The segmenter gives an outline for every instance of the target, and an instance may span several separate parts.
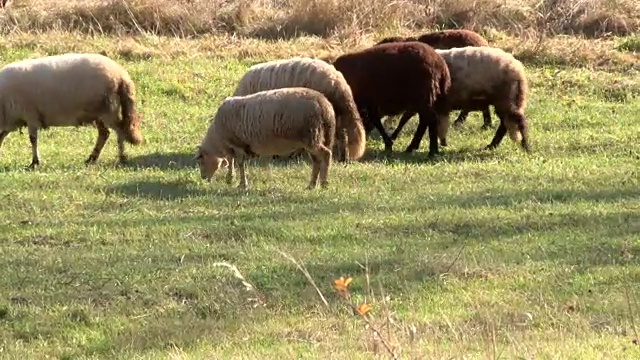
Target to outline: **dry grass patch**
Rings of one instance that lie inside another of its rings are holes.
[[[490,28],[518,34],[531,30],[548,34],[582,34],[592,38],[610,35],[627,36],[640,29],[640,5],[634,0],[540,0],[482,0],[471,2],[459,0],[428,1],[404,0],[391,2],[380,0],[363,1],[351,0],[314,0],[292,1],[264,0],[192,0],[179,2],[167,0],[75,0],[64,2],[49,0],[13,0],[0,14],[0,33],[32,31],[71,30],[92,34],[150,34],[186,37],[215,33],[230,33],[265,38],[289,38],[301,35],[315,35],[324,37],[336,35],[350,36],[389,29],[454,28],[463,27],[481,31]]]
[[[196,57],[204,56],[219,59],[234,58],[251,62],[260,62],[296,56],[308,56],[330,60],[343,53],[371,46],[384,37],[385,33],[379,35],[367,34],[357,37],[343,39],[336,37],[325,39],[313,36],[298,37],[287,41],[269,41],[223,34],[202,36],[196,39],[185,39],[152,35],[136,36],[123,36],[118,38],[97,36],[88,39],[85,34],[54,31],[40,34],[16,33],[9,37],[0,38],[0,48],[8,49],[14,47],[31,49],[30,57],[36,57],[74,51],[105,53],[110,56],[119,56],[129,60],[147,60],[160,57],[170,59],[183,56]],[[514,37],[498,31],[489,31],[484,34],[492,46],[500,47],[512,53],[527,65],[546,65],[580,67],[585,67],[602,70],[634,73],[640,70],[640,54],[626,49],[633,49],[635,37],[590,40],[567,36],[540,39],[533,36]],[[413,33],[405,30],[394,34],[408,35]]]

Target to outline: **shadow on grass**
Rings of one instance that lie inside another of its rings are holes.
[[[209,185],[204,188],[200,186],[207,181],[197,178],[196,180],[164,181],[139,181],[111,186],[107,188],[107,193],[120,194],[135,198],[144,198],[154,200],[174,200],[186,198],[215,196],[217,198],[236,198],[246,196],[271,199],[275,197],[291,204],[299,202],[296,198],[292,198],[289,193],[282,194],[273,188],[261,189],[256,189],[252,184],[252,180],[249,176],[249,189],[245,190],[238,188],[239,180],[237,171],[232,184],[226,184],[225,179],[226,171],[216,174]],[[300,187],[306,190],[306,183],[301,183]],[[321,191],[320,187],[316,190]]]
[[[411,153],[406,153],[403,148],[399,150],[394,149],[392,153],[386,153],[384,149],[368,148],[363,156],[359,161],[364,162],[383,162],[413,164],[434,164],[438,162],[457,163],[472,161],[478,162],[495,160],[501,157],[499,151],[495,150],[487,150],[483,148],[458,148],[454,150],[449,147],[439,147],[440,154],[432,158],[428,157],[428,140],[426,144],[422,144],[421,148]],[[426,149],[423,145],[427,145]]]
[[[131,158],[129,162],[124,167],[136,169],[147,168],[156,168],[162,170],[177,170],[181,169],[194,168],[196,167],[196,163],[194,159],[194,153],[183,153],[177,152],[161,153],[155,152],[157,153],[147,154]]]
[[[188,181],[173,181],[169,182],[155,181],[138,181],[129,183],[112,186],[107,188],[108,193],[122,194],[131,197],[139,197],[157,200],[172,200],[184,198],[206,196],[211,194],[200,187],[199,189],[195,183]]]
[[[230,261],[267,300],[269,314],[306,313],[321,304],[313,287],[296,266],[273,250],[280,248],[301,261],[332,306],[337,303],[331,288],[332,280],[340,276],[357,277],[351,288],[355,293],[366,294],[365,271],[358,262],[366,263],[376,293],[379,285],[388,293],[399,297],[440,292],[448,286],[442,279],[449,277],[470,281],[491,278],[510,283],[508,272],[523,273],[530,264],[544,264],[546,269],[530,282],[519,283],[517,291],[524,293],[533,290],[553,297],[559,270],[563,278],[602,267],[617,265],[622,242],[640,232],[632,209],[613,209],[605,214],[577,210],[558,213],[542,212],[535,216],[515,216],[504,219],[467,216],[405,220],[393,223],[354,224],[357,228],[291,236],[291,227],[295,223],[317,219],[318,213],[357,212],[369,204],[358,202],[346,202],[338,209],[331,203],[311,204],[293,211],[287,201],[303,206],[308,198],[283,195],[282,199],[271,199],[271,204],[286,203],[281,208],[274,208],[258,198],[259,207],[236,213],[222,211],[219,215],[171,217],[171,222],[187,226],[189,248],[182,248],[176,243],[158,243],[155,248],[135,252],[107,245],[101,253],[87,247],[65,253],[62,262],[54,252],[7,259],[7,267],[21,269],[7,276],[26,285],[10,291],[27,299],[38,299],[46,305],[55,303],[88,304],[87,318],[116,314],[150,314],[154,316],[131,316],[124,329],[80,351],[88,353],[110,352],[125,346],[129,352],[176,346],[185,349],[201,339],[232,332],[238,326],[257,320],[264,310],[247,301],[255,295],[244,291],[239,280],[211,265],[215,261]],[[576,200],[613,201],[635,196],[634,188],[622,189],[554,191],[526,191],[495,196],[482,193],[450,195],[443,201],[471,207],[501,204],[509,205],[530,200],[532,196],[551,202],[571,202]],[[95,219],[90,225],[118,225],[119,229],[134,227],[153,233],[170,222],[151,216],[147,219]],[[60,319],[44,318],[26,334],[14,332],[13,338],[55,339],[58,333],[47,329],[59,328]],[[43,296],[37,282],[43,282],[42,274],[55,286]],[[581,285],[562,280],[563,292],[581,291]],[[425,207],[422,199],[415,199],[415,209],[402,209],[409,212]],[[492,242],[512,242],[504,248],[487,247]],[[492,253],[493,259],[484,261],[480,252]],[[638,264],[640,257],[634,257],[627,266]],[[631,253],[639,253],[638,244],[632,244]],[[312,247],[332,249],[310,253]],[[610,290],[612,283],[605,283],[600,288]],[[83,326],[64,320],[68,326]]]

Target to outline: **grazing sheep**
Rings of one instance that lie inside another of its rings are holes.
[[[436,49],[446,49],[473,46],[478,47],[485,46],[489,46],[487,40],[477,33],[473,31],[464,29],[456,29],[452,30],[446,30],[428,33],[415,37],[393,37],[385,38],[375,45],[392,42],[398,42],[417,41],[422,42]],[[490,111],[488,106],[475,109],[462,109],[457,119],[455,120],[454,125],[461,125],[465,122],[467,117],[470,112],[475,110],[482,111],[483,117],[483,124],[481,128],[484,130],[492,127],[492,121]],[[405,113],[399,123],[405,123],[413,116]],[[396,139],[398,135],[395,131],[391,136],[392,141]]]
[[[331,104],[322,93],[312,89],[300,87],[293,87],[258,92],[247,96],[234,96],[226,98],[218,109],[201,144],[196,151],[195,159],[199,162],[201,178],[209,181],[221,166],[228,166],[226,181],[230,184],[233,178],[234,158],[237,162],[241,178],[239,188],[249,188],[245,170],[245,158],[263,155],[280,155],[289,153],[302,147],[309,152],[312,162],[311,177],[308,188],[316,188],[318,176],[322,187],[328,186],[327,177],[332,158],[332,149],[336,126],[335,112]]]
[[[437,155],[438,151],[437,133],[438,129],[438,118],[447,117],[449,112],[446,96],[451,84],[448,68],[442,57],[437,54],[434,49],[420,42],[398,42],[379,45],[359,51],[341,55],[332,64],[342,73],[350,86],[356,103],[365,121],[365,131],[369,132],[375,127],[381,135],[385,144],[385,151],[391,151],[393,143],[385,131],[380,120],[381,116],[398,114],[402,112],[419,113],[419,125],[406,152],[411,152],[419,148],[424,133],[429,127],[429,156]]]
[[[242,96],[252,94],[260,91],[292,87],[304,87],[313,89],[323,93],[333,106],[336,116],[336,132],[338,149],[341,153],[337,158],[342,161],[359,159],[364,154],[366,138],[363,125],[353,99],[351,90],[341,73],[328,63],[319,59],[299,57],[289,59],[277,60],[258,64],[251,67],[239,81],[233,96]]]
[[[82,54],[70,53],[15,62],[4,66],[0,71],[0,146],[5,138],[11,131],[27,126],[32,149],[32,161],[29,168],[34,168],[40,165],[37,133],[39,129],[46,129],[50,127],[94,125],[98,131],[98,137],[94,148],[87,160],[87,164],[94,163],[98,158],[110,134],[109,129],[115,130],[118,138],[119,162],[126,162],[127,158],[124,151],[124,141],[137,145],[144,143],[135,106],[135,85],[125,69],[109,58],[98,54]]]
[[[498,146],[506,133],[516,142],[521,140],[521,147],[529,152],[528,131],[528,125],[524,112],[528,90],[528,84],[524,67],[513,55],[498,48],[486,47],[466,47],[435,51],[447,62],[451,78],[451,89],[449,93],[449,103],[451,109],[470,108],[474,109],[493,104],[496,113],[500,120],[500,124],[491,143],[487,148],[494,148]],[[405,124],[401,121],[394,133],[398,133]],[[444,128],[442,137],[447,135]]]

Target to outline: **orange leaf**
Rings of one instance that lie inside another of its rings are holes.
[[[357,312],[362,316],[366,315],[368,313],[372,310],[372,308],[369,304],[363,303],[357,307]]]

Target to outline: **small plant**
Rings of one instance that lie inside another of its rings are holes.
[[[354,314],[359,315],[364,320],[368,327],[381,342],[387,352],[391,355],[393,359],[398,359],[397,355],[390,345],[388,340],[384,338],[379,330],[372,323],[372,317],[371,312],[373,309],[371,305],[366,302],[359,303],[352,300],[351,294],[349,290],[349,286],[353,280],[351,277],[346,278],[342,277],[334,280],[334,287],[340,299],[344,300],[345,304],[352,310]]]
[[[634,52],[632,53],[640,52],[640,35],[636,35],[634,36],[627,37],[617,46],[617,50],[621,51]]]

